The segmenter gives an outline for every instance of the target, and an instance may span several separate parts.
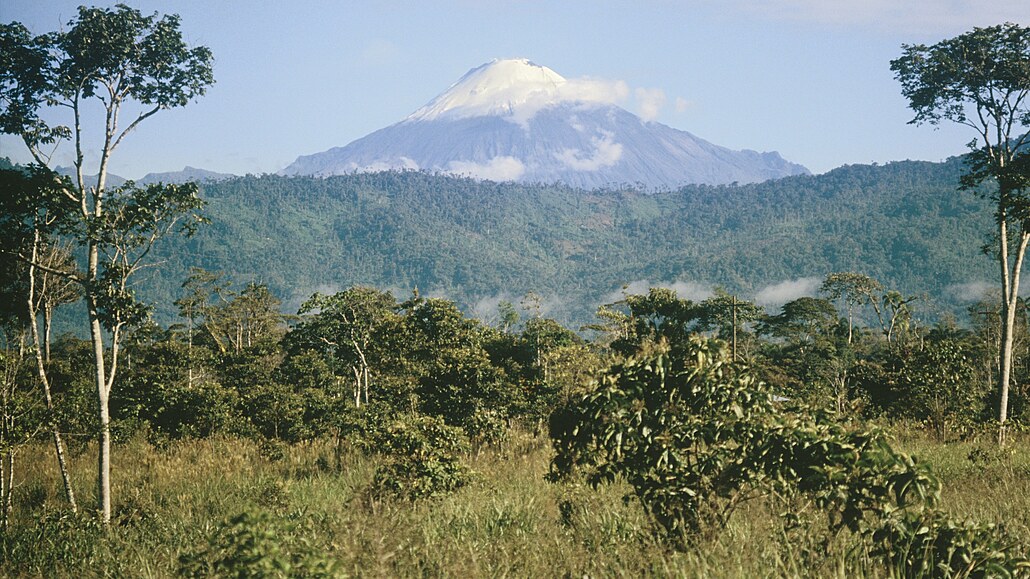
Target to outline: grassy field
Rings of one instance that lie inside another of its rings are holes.
[[[624,500],[630,488],[619,485],[594,490],[586,486],[555,485],[544,480],[551,454],[547,439],[517,433],[500,449],[486,450],[468,459],[476,474],[474,483],[449,496],[416,503],[370,500],[365,490],[373,476],[375,461],[355,451],[337,452],[329,441],[269,449],[247,440],[221,439],[183,441],[158,449],[139,439],[115,448],[115,522],[107,533],[87,516],[73,517],[63,511],[62,494],[49,445],[24,447],[18,455],[13,520],[9,531],[0,535],[0,574],[13,577],[175,577],[229,542],[254,546],[255,558],[316,561],[339,576],[553,577],[660,576],[679,577],[889,576],[889,572],[846,536],[824,546],[802,534],[784,532],[773,503],[759,500],[748,505],[723,532],[686,552],[676,552],[653,540],[645,516],[636,500]],[[1021,438],[1002,452],[986,441],[940,444],[916,433],[903,435],[897,444],[931,464],[944,484],[944,507],[958,517],[1003,523],[1019,536],[1030,537],[1030,441]],[[89,447],[74,449],[72,466],[82,505],[91,505],[95,456]],[[244,512],[251,518],[235,527],[227,522]],[[303,564],[287,574],[302,575]]]

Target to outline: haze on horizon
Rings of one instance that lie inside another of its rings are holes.
[[[215,54],[215,86],[196,103],[152,117],[122,144],[111,171],[129,178],[191,166],[235,174],[277,172],[300,156],[338,147],[399,121],[421,108],[469,70],[495,58],[525,57],[568,78],[619,87],[620,105],[647,120],[654,120],[728,148],[776,152],[818,174],[845,164],[914,159],[937,161],[961,153],[972,136],[961,127],[915,127],[888,65],[906,43],[931,43],[982,26],[1008,21],[1030,25],[1030,3],[995,0],[960,0],[942,5],[934,0],[841,2],[818,0],[657,0],[635,3],[573,1],[564,3],[452,0],[412,5],[396,1],[352,4],[306,0],[289,3],[128,0],[123,2],[146,13],[179,13],[187,42],[209,46]],[[0,5],[0,22],[20,21],[36,34],[57,29],[73,17],[81,0],[8,0]],[[0,156],[27,161],[22,143],[8,136],[0,137]],[[70,165],[72,150],[66,145],[55,154],[57,164]]]

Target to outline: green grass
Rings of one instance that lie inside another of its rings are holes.
[[[115,448],[115,522],[106,533],[86,515],[74,519],[66,514],[49,445],[24,446],[18,455],[13,520],[9,531],[0,535],[0,575],[15,577],[175,577],[181,555],[194,554],[208,544],[224,521],[244,512],[266,512],[297,540],[282,537],[283,550],[305,548],[335,561],[341,575],[377,577],[418,576],[449,577],[699,577],[888,576],[888,572],[843,536],[825,549],[803,534],[785,535],[772,503],[757,501],[746,506],[724,531],[687,552],[676,552],[653,540],[647,519],[635,500],[624,501],[630,488],[619,484],[595,490],[585,486],[551,484],[544,481],[551,452],[545,439],[517,433],[503,447],[468,458],[476,474],[475,483],[449,496],[416,504],[371,500],[364,491],[375,471],[375,459],[347,450],[338,454],[329,440],[289,447],[277,461],[252,441],[220,438],[179,442],[158,449],[138,439]],[[911,432],[898,441],[901,447],[932,464],[944,484],[944,507],[957,517],[1004,523],[1018,536],[1030,537],[1030,451],[1027,440],[1016,440],[1005,453],[984,442],[940,444]],[[94,455],[89,447],[72,452],[72,469],[82,505],[92,506]]]

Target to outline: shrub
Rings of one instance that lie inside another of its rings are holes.
[[[557,452],[552,465],[552,480],[570,475],[578,467],[587,467],[589,481],[595,485],[625,476],[646,511],[667,538],[678,544],[724,525],[735,508],[753,495],[762,476],[752,463],[749,448],[760,441],[760,434],[774,410],[771,393],[741,368],[720,361],[717,344],[694,340],[689,360],[673,360],[664,343],[642,350],[641,354],[609,369],[590,392],[551,415],[551,435]]]
[[[461,429],[446,424],[442,418],[416,415],[397,418],[382,430],[373,434],[366,444],[388,457],[386,462],[377,469],[369,491],[373,498],[391,496],[413,500],[450,493],[468,484],[471,478],[471,471],[461,462],[461,456],[469,451],[469,443]]]
[[[977,577],[1030,577],[1030,560],[1018,553],[1020,545],[1000,526],[968,521],[956,522],[937,509],[930,509],[925,511],[885,517],[873,537],[875,543],[874,552],[888,561],[895,575],[901,577],[942,577],[954,578]]]
[[[44,511],[34,523],[22,526],[15,525],[8,531],[0,532],[0,568],[4,569],[3,574],[49,577],[57,576],[60,569],[78,566],[89,566],[99,569],[105,569],[112,563],[105,556],[106,552],[102,549],[104,530],[96,518],[86,514],[74,514],[57,511]]]
[[[814,505],[826,515],[828,538],[844,529],[873,544],[875,551],[902,576],[976,576],[1029,571],[1019,543],[997,527],[954,522],[936,509],[941,486],[924,466],[892,447],[883,433],[874,429],[845,429],[827,416],[802,406],[794,415],[777,408],[767,387],[753,378],[746,366],[730,363],[724,345],[694,337],[680,360],[672,357],[664,343],[646,346],[636,355],[609,368],[589,392],[552,415],[551,434],[556,451],[550,478],[566,479],[582,468],[594,486],[624,476],[662,537],[681,548],[725,526],[738,505],[758,495],[780,496],[788,507],[784,521],[789,526]]]
[[[335,561],[317,548],[304,534],[305,529],[275,519],[265,511],[245,512],[225,521],[217,527],[205,546],[179,556],[179,573],[186,577],[289,578],[317,578],[342,576]]]

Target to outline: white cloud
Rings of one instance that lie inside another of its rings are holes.
[[[688,281],[676,281],[668,287],[676,292],[679,297],[684,299],[688,299],[692,301],[699,302],[714,296],[714,290],[711,285]]]
[[[468,176],[473,178],[500,182],[516,180],[523,175],[526,169],[524,164],[519,159],[509,156],[497,156],[484,163],[478,163],[474,161],[452,161],[447,165],[446,172],[457,175]]]
[[[626,284],[620,289],[605,295],[603,299],[604,303],[612,303],[620,301],[629,295],[646,295],[651,287],[662,287],[661,283],[657,284],[653,284],[647,279],[635,280]]]
[[[564,101],[573,101],[592,102],[608,104],[616,104],[623,101],[628,97],[630,90],[626,82],[619,80],[611,80],[591,78],[570,79],[557,87],[557,97]]]
[[[536,294],[540,301],[527,302],[527,294],[515,296],[505,292],[494,295],[482,297],[470,306],[471,314],[486,323],[493,323],[499,319],[499,306],[502,301],[506,301],[514,305],[522,320],[530,318],[538,314],[543,318],[564,310],[567,300],[557,295],[544,295]]]
[[[539,90],[524,98],[523,102],[513,102],[510,120],[528,128],[528,123],[539,111],[559,103],[583,103],[591,105],[620,104],[626,100],[630,92],[630,88],[624,81],[587,78],[568,79],[561,83],[552,86],[547,90]]]
[[[667,282],[652,282],[646,279],[631,281],[620,289],[605,295],[602,299],[605,304],[617,302],[623,299],[628,295],[646,295],[651,288],[662,288],[674,290],[679,298],[699,302],[714,296],[714,291],[711,285],[699,282],[680,280],[671,283]]]
[[[970,282],[950,285],[944,289],[945,294],[955,300],[962,302],[975,302],[989,296],[996,288],[996,284],[989,283],[985,281],[974,281]]]
[[[345,289],[336,284],[318,284],[305,288],[295,289],[289,297],[285,299],[280,308],[281,311],[292,314],[298,312],[301,305],[309,299],[316,293],[328,296],[333,295]]]
[[[417,162],[407,157],[401,157],[390,160],[381,159],[361,166],[354,162],[348,163],[344,170],[340,172],[341,174],[354,173],[362,173],[403,170],[418,170],[419,166]]]
[[[675,111],[678,113],[683,113],[695,106],[694,101],[691,101],[682,97],[676,97],[674,105]]]
[[[622,156],[624,146],[614,141],[614,136],[609,132],[605,131],[599,136],[594,137],[590,140],[595,148],[592,154],[586,155],[582,151],[574,149],[566,149],[554,156],[572,170],[583,171],[593,171],[616,164]]]
[[[814,277],[808,277],[792,280],[788,280],[764,287],[756,293],[754,299],[757,304],[765,306],[779,306],[796,299],[803,297],[816,295],[822,282],[822,278]]]
[[[665,92],[659,88],[636,88],[635,93],[639,115],[643,120],[648,122],[653,121],[658,117],[667,100]]]
[[[499,306],[502,301],[506,301],[517,306],[519,300],[505,293],[495,295],[483,297],[478,300],[470,306],[472,316],[487,324],[494,324],[499,318]]]

